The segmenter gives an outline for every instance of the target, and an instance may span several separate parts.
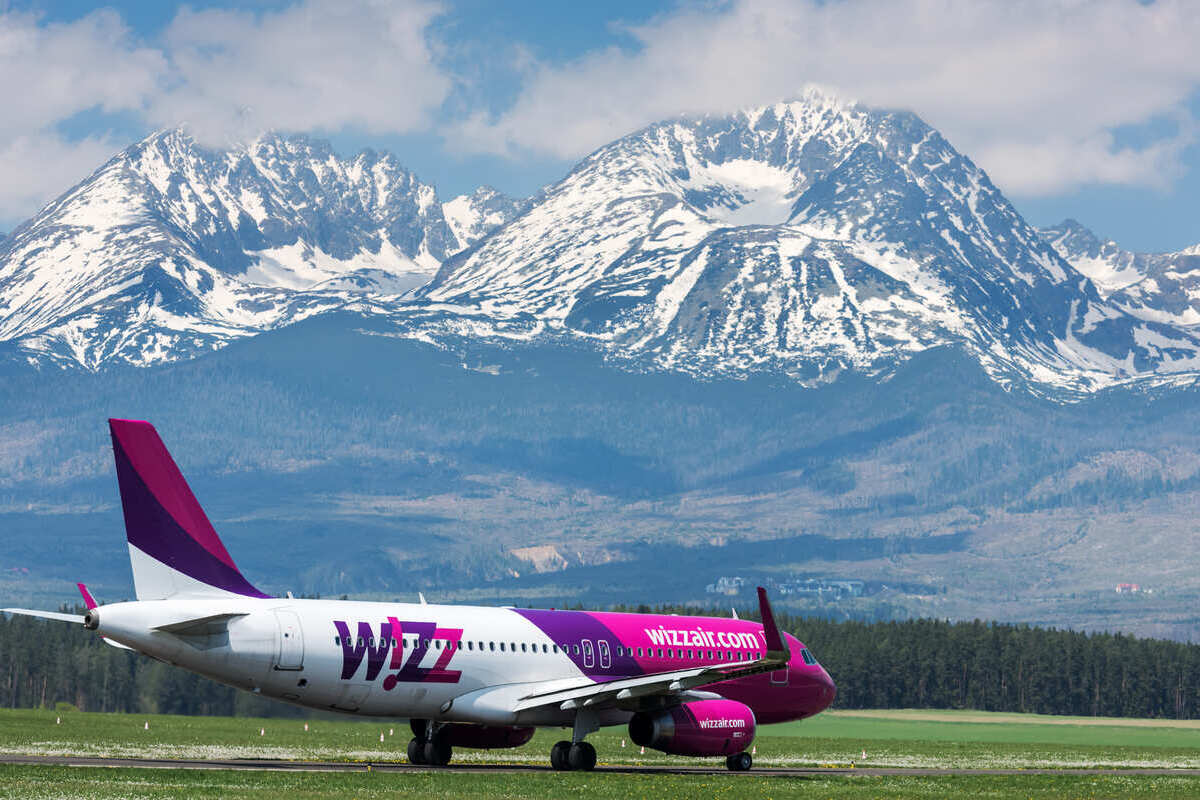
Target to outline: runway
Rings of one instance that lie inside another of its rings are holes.
[[[457,764],[437,768],[398,762],[335,762],[240,759],[236,760],[206,760],[20,755],[0,754],[0,764],[80,767],[301,772],[386,772],[390,773],[433,772],[494,774],[553,773],[549,765]],[[642,766],[598,765],[594,772],[599,774],[660,775],[705,775],[722,774],[737,778],[748,776],[807,778],[821,777],[946,776],[1066,775],[1186,776],[1200,777],[1200,769],[1177,768],[1021,769],[925,768],[789,767],[755,767],[748,772],[735,773],[718,766]]]

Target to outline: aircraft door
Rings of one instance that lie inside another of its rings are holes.
[[[771,672],[770,675],[770,684],[773,686],[787,686],[789,681],[789,670],[786,666],[785,668]]]
[[[298,616],[295,612],[278,609],[275,613],[278,625],[278,641],[277,656],[275,666],[275,670],[302,670],[304,653],[303,634]]]

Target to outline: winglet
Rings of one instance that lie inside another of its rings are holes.
[[[789,656],[789,651],[777,627],[765,588],[759,586],[757,589],[764,635],[769,658],[776,657],[787,660]]]
[[[89,610],[96,608],[98,604],[96,602],[85,585],[82,583],[77,583],[78,590],[81,594],[85,604],[85,607]]]

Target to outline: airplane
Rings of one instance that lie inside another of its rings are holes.
[[[831,677],[799,640],[778,630],[765,589],[757,588],[762,623],[730,618],[449,605],[397,603],[273,597],[254,587],[238,569],[152,424],[145,421],[109,419],[137,601],[98,605],[83,584],[77,584],[87,607],[84,615],[15,608],[2,611],[78,623],[106,641],[234,687],[303,707],[360,716],[408,719],[413,733],[406,752],[410,763],[444,767],[451,761],[453,748],[512,748],[527,743],[537,727],[569,728],[572,736],[553,745],[549,762],[555,770],[592,770],[598,754],[585,737],[605,726],[626,725],[633,744],[680,756],[724,757],[728,770],[748,771],[757,725],[809,718],[830,706],[837,692]]]

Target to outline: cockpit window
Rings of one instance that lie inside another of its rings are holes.
[[[800,654],[803,661],[806,665],[816,665],[817,661],[807,648],[801,648]]]

